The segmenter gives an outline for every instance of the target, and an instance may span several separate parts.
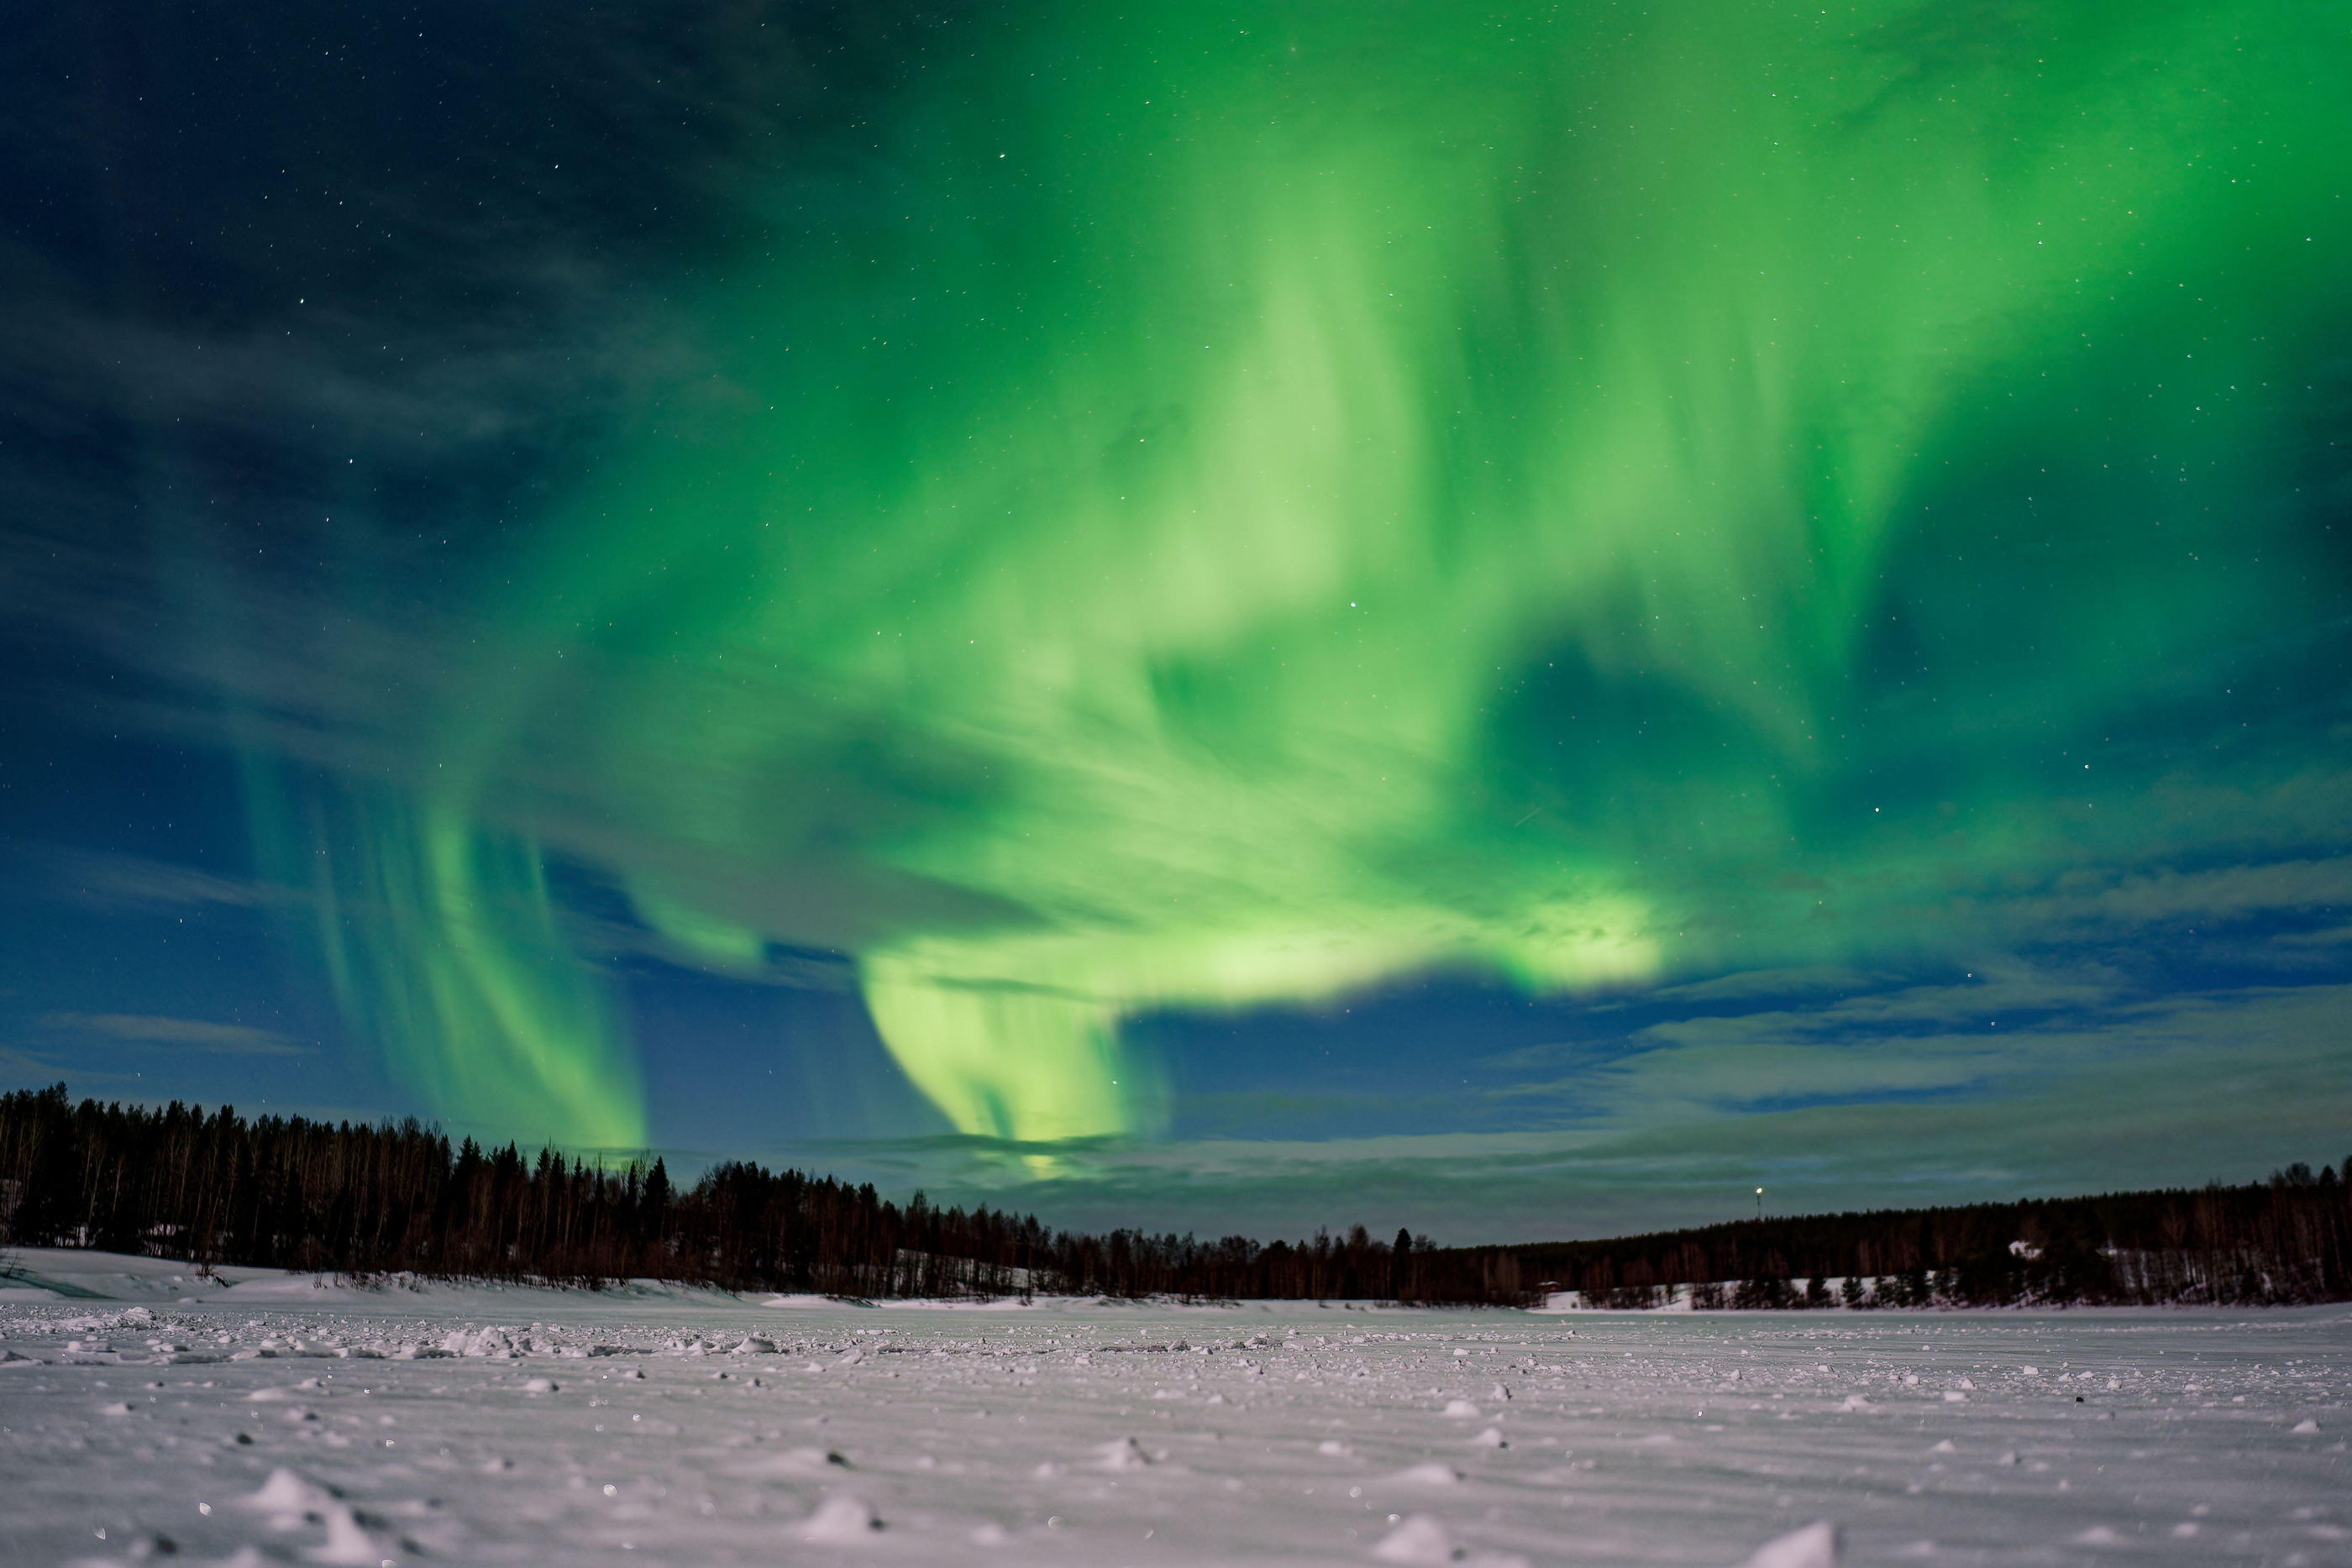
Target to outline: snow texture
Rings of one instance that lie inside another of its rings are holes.
[[[2352,1316],[2340,1308],[2246,1312],[1580,1314],[1573,1333],[1558,1316],[1273,1302],[1201,1306],[1079,1301],[878,1307],[635,1285],[593,1292],[397,1282],[375,1288],[245,1270],[191,1289],[185,1264],[44,1251],[18,1259],[35,1279],[0,1303],[0,1563],[395,1563],[1225,1565],[1307,1563],[1820,1568],[1843,1563],[2352,1564],[2344,1407],[2352,1385]]]

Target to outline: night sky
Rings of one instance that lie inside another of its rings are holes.
[[[1075,1223],[1271,1234],[1361,1221],[1466,1241],[1587,1234],[1780,1211],[2245,1179],[2352,1151],[2352,5],[2117,0],[1677,4],[1161,5],[91,4],[28,12],[0,55],[0,1086],[343,1117],[417,1116],[486,1140],[793,1164]]]

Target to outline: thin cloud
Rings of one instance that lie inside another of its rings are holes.
[[[157,1015],[94,1014],[58,1012],[45,1015],[40,1021],[47,1028],[74,1031],[130,1044],[174,1047],[212,1053],[245,1055],[307,1055],[310,1049],[276,1032],[252,1027]]]
[[[1846,998],[1822,1007],[1674,1020],[1648,1026],[1633,1038],[1671,1045],[1772,1043],[1794,1038],[1853,1040],[1868,1035],[1905,1035],[1939,1031],[1956,1026],[2000,1027],[2000,1020],[2097,1009],[2116,1001],[2120,988],[2105,977],[2045,976],[2027,970],[1988,975],[1958,984],[1907,987],[1879,993]]]
[[[1883,982],[1885,977],[1845,967],[1820,966],[1741,971],[1704,980],[1665,987],[1632,999],[1643,1004],[1660,1002],[1713,1002],[1838,990],[1861,990]]]
[[[276,907],[303,902],[309,894],[277,883],[220,874],[179,863],[125,854],[96,853],[19,844],[8,852],[33,872],[37,885],[61,898],[110,909],[211,905],[248,908]]]

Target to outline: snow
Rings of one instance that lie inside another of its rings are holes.
[[[852,1496],[835,1496],[818,1504],[801,1533],[803,1540],[814,1544],[848,1545],[862,1544],[882,1525],[866,1504]]]
[[[1839,1557],[1838,1534],[1835,1525],[1826,1521],[1819,1521],[1766,1543],[1748,1558],[1742,1568],[1834,1568]]]
[[[38,1563],[673,1563],[1160,1565],[1351,1563],[1824,1568],[1849,1563],[2256,1563],[2302,1568],[2352,1563],[2344,1409],[2352,1390],[2352,1313],[2334,1307],[2269,1312],[1586,1312],[1560,1315],[1246,1302],[1216,1306],[1047,1300],[982,1306],[872,1306],[639,1284],[603,1293],[396,1281],[373,1286],[245,1270],[192,1287],[188,1265],[90,1254],[24,1253],[32,1277],[0,1304],[0,1562]]]

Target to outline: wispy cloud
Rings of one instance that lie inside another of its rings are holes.
[[[2319,859],[2299,859],[2186,873],[2168,869],[2120,878],[2115,884],[2077,901],[2061,901],[2064,914],[2132,926],[2145,923],[2241,919],[2266,914],[2334,908],[2352,904],[2352,856]]]
[[[1663,987],[1641,996],[1643,1003],[1706,1003],[1841,990],[1863,990],[1885,983],[1885,977],[1842,966],[1808,966],[1734,972],[1703,980]]]
[[[111,909],[210,905],[257,908],[298,904],[309,896],[301,890],[248,878],[230,876],[181,863],[127,854],[94,852],[22,843],[5,847],[5,853],[26,868],[33,886],[56,897]]]
[[[0,1082],[28,1082],[61,1076],[61,1070],[45,1058],[11,1047],[0,1046]]]
[[[1900,987],[1838,999],[1824,1005],[1786,1008],[1748,1014],[1701,1017],[1654,1024],[1633,1038],[1670,1045],[1767,1044],[1794,1038],[1853,1040],[1860,1037],[1928,1033],[1958,1025],[1985,1029],[1999,1028],[2004,1016],[2013,1019],[2104,1007],[2116,1000],[2121,988],[2112,977],[2075,973],[2054,975],[2011,967],[2005,973],[1987,973],[1960,983]]]
[[[158,1015],[102,1014],[55,1012],[45,1015],[39,1021],[49,1029],[73,1031],[129,1044],[180,1048],[206,1052],[243,1055],[307,1055],[310,1049],[279,1033],[253,1027]]]

